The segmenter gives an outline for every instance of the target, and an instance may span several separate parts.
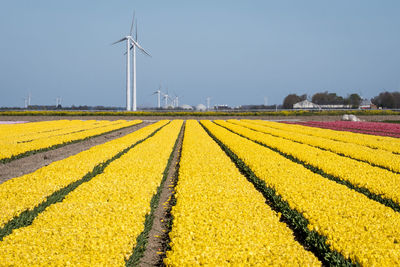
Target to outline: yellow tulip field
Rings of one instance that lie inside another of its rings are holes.
[[[261,120],[160,120],[112,140],[51,163],[32,172],[0,182],[0,266],[146,266],[153,265],[178,266],[400,266],[400,142],[398,138],[371,135]],[[4,166],[30,151],[37,152],[61,144],[66,145],[116,130],[140,124],[141,120],[125,121],[98,121],[60,120],[54,121],[0,125],[0,158]],[[160,249],[155,249],[150,234],[157,238]],[[167,202],[160,200],[168,191],[170,195]],[[154,235],[156,225],[161,225],[161,230]],[[173,168],[177,169],[173,175],[168,171]]]
[[[58,146],[98,135],[137,124],[141,122],[140,120],[133,121],[67,121],[59,120],[61,121],[30,123],[27,126],[23,125],[0,125],[0,144],[1,148],[0,153],[0,161],[6,162],[12,159],[43,149],[47,149],[58,145]]]

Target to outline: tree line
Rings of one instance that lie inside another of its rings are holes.
[[[350,94],[346,97],[339,96],[335,93],[330,93],[327,91],[323,92],[315,93],[310,100],[306,94],[300,95],[294,94],[290,94],[285,97],[282,106],[285,109],[292,109],[294,104],[302,101],[308,99],[312,102],[319,105],[348,105],[354,108],[358,108],[361,103],[362,99],[357,93]],[[375,105],[380,108],[400,109],[400,92],[383,92],[371,99],[371,103]]]

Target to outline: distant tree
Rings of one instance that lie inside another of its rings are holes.
[[[344,103],[347,105],[351,105],[353,109],[354,108],[358,108],[361,102],[362,98],[357,94],[353,93],[354,94],[350,94],[347,98],[344,99]]]
[[[283,102],[283,108],[286,109],[292,109],[294,104],[302,101],[307,99],[307,95],[305,94],[299,96],[296,94],[288,94],[290,95],[286,96]]]
[[[400,108],[400,92],[393,92],[392,94],[394,99],[395,107],[393,108]]]
[[[336,95],[336,93],[330,93],[327,91],[323,92],[317,93],[312,96],[312,102],[316,104],[323,105],[331,105],[344,104],[345,101],[344,101],[343,97]]]
[[[388,92],[387,91],[380,93],[380,94],[372,99],[372,103],[379,107],[386,108],[400,108],[400,92]]]

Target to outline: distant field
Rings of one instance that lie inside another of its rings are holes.
[[[229,111],[152,111],[141,111],[133,112],[121,111],[117,112],[99,111],[1,111],[0,116],[122,116],[133,116],[137,117],[146,116],[152,117],[153,116],[158,117],[162,116],[171,117],[178,117],[182,116],[199,117],[228,116],[268,116],[272,117],[277,116],[336,116],[346,114],[352,114],[361,116],[372,115],[400,115],[400,111],[384,110],[326,110],[318,111],[296,110],[270,111],[240,111],[233,110]]]
[[[296,121],[281,122],[247,118],[233,119],[213,115],[207,119],[197,116],[196,120],[162,119],[167,117],[123,117],[135,120],[99,120],[110,116],[53,116],[5,116],[0,119],[15,119],[0,126],[0,249],[0,266],[46,266],[50,265],[117,266],[158,265],[177,266],[208,265],[212,266],[243,265],[349,266],[355,264],[363,266],[400,266],[400,190],[400,125],[378,122],[309,121],[330,116],[277,116],[272,118],[297,118]],[[23,123],[35,118],[42,120],[50,117],[54,120]],[[399,115],[370,115],[362,118],[386,117]]]
[[[84,120],[134,120],[138,119],[143,120],[181,119],[185,120],[190,119],[200,120],[201,119],[257,119],[271,120],[299,121],[340,121],[343,114],[354,114],[364,121],[400,121],[400,111],[382,110],[351,110],[345,111],[341,110],[331,111],[304,111],[300,110],[288,111],[277,111],[243,112],[233,111],[227,112],[223,111],[219,112],[214,111],[212,112],[173,112],[169,111],[161,112],[145,112],[141,111],[137,112],[104,112],[70,111],[6,111],[0,112],[0,121],[39,121],[58,120],[62,119],[73,120],[79,119]]]

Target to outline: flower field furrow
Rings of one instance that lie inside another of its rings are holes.
[[[265,204],[265,198],[245,178],[215,142],[207,134],[196,121],[187,121],[183,144],[178,183],[175,189],[176,205],[172,209],[173,221],[172,230],[169,235],[171,250],[167,252],[164,262],[167,266],[182,266],[205,265],[213,266],[242,265],[291,265],[316,266],[321,264],[311,252],[307,251],[298,243],[294,239],[293,233],[285,224],[279,221],[280,217]]]
[[[31,123],[10,125],[7,129],[5,128],[0,128],[0,143],[5,144],[10,143],[27,142],[36,139],[43,138],[59,134],[65,134],[80,130],[83,130],[106,125],[113,124],[113,122],[107,121],[98,121],[92,120],[88,121],[74,120],[61,120],[59,121],[48,121]]]
[[[392,123],[370,122],[362,122],[340,121],[325,121],[321,122],[313,121],[307,121],[303,122],[289,122],[302,125],[335,130],[344,131],[348,131],[375,135],[388,136],[399,138],[400,136],[400,126],[396,124]]]
[[[20,142],[2,143],[2,148],[0,152],[0,161],[10,160],[31,151],[35,151],[48,148],[55,146],[69,143],[81,140],[102,134],[119,129],[135,125],[140,123],[143,121],[138,120],[134,121],[119,121],[106,124],[100,127],[98,126],[95,127],[91,126],[91,128],[84,130],[84,129],[70,133],[62,134],[57,135],[38,138],[29,142]]]
[[[353,262],[368,266],[396,266],[400,264],[400,231],[398,226],[400,222],[400,214],[387,207],[369,199],[365,196],[327,179],[315,173],[269,149],[229,131],[209,121],[203,121],[203,125],[241,159],[254,173],[258,177],[264,181],[267,186],[275,190],[278,195],[289,204],[290,208],[299,212],[309,221],[308,228],[326,237],[326,242],[332,250],[337,251],[347,258],[350,258]]]
[[[242,126],[250,126],[246,122],[232,121],[228,122],[217,120],[216,123],[254,141],[259,142],[277,150],[298,160],[321,170],[325,173],[346,181],[357,187],[366,188],[371,192],[377,195],[394,201],[395,203],[400,204],[400,192],[398,189],[400,182],[400,175],[381,168],[372,166],[367,163],[358,161],[338,155],[332,152],[319,149],[308,145],[302,144],[249,129],[252,125],[248,129]]]
[[[32,225],[17,230],[0,242],[0,256],[2,260],[0,264],[20,266],[63,266],[67,265],[78,266],[124,266],[136,243],[136,238],[144,229],[145,216],[150,212],[150,202],[157,189],[163,177],[163,173],[182,125],[182,121],[173,121],[150,138],[136,146],[114,161],[100,174],[88,182],[83,184],[72,192],[61,202],[50,206],[36,218]]]
[[[60,129],[64,129],[68,127],[74,127],[78,125],[81,125],[85,123],[91,123],[94,121],[70,120],[56,120],[52,121],[48,121],[30,122],[18,124],[0,124],[0,142],[4,139],[17,139],[18,137],[22,137],[30,135],[33,136],[38,133],[55,131]],[[25,130],[29,128],[29,131]]]
[[[75,127],[66,129],[60,129],[55,131],[38,133],[33,136],[25,136],[24,138],[17,140],[17,144],[23,143],[27,143],[35,141],[42,139],[46,139],[61,136],[66,136],[81,132],[89,131],[111,126],[116,126],[120,124],[126,123],[128,122],[124,121],[120,120],[121,121],[103,121],[89,125],[83,125],[79,127]],[[12,144],[16,143],[13,140]]]
[[[326,150],[354,159],[366,162],[392,171],[400,174],[400,155],[381,149],[375,149],[353,143],[347,143],[321,137],[304,134],[297,132],[286,130],[273,128],[265,125],[257,125],[253,123],[248,123],[246,126],[261,132],[266,133],[283,138],[305,144]]]
[[[95,146],[87,150],[62,160],[54,162],[47,166],[39,169],[32,173],[8,180],[0,185],[0,228],[4,226],[7,222],[24,211],[32,209],[44,201],[51,194],[82,178],[87,173],[93,170],[94,167],[106,161],[111,158],[116,154],[138,141],[147,137],[153,132],[167,123],[169,121],[161,121],[143,128],[125,136],[100,145]]]
[[[380,136],[369,135],[344,131],[339,131],[331,129],[323,129],[315,127],[311,127],[302,125],[273,122],[269,122],[260,120],[255,121],[245,120],[246,122],[259,124],[265,126],[278,129],[307,135],[324,138],[337,141],[365,146],[375,149],[379,149],[386,150],[391,152],[400,153],[400,139],[396,138]]]

